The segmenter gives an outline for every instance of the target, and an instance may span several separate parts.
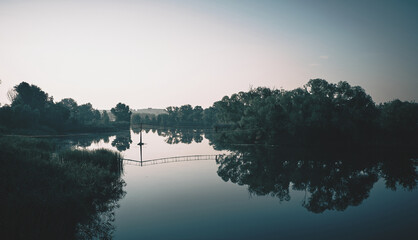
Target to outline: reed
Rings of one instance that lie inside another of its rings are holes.
[[[101,216],[110,212],[117,206],[117,201],[126,194],[123,190],[124,182],[120,177],[122,173],[122,158],[120,154],[103,149],[95,150],[65,150],[57,153],[55,143],[51,141],[20,137],[0,137],[0,197],[0,236],[8,236],[12,239],[72,239],[82,231],[99,238],[106,237],[102,234],[111,234],[111,225],[107,222],[100,222]]]

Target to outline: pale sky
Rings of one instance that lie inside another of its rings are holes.
[[[23,81],[39,86],[57,101],[67,97],[73,98],[80,104],[90,102],[97,109],[109,109],[119,102],[127,103],[131,108],[159,108],[189,104],[207,107],[224,96],[254,87],[263,86],[290,90],[304,85],[311,78],[323,78],[330,82],[346,81],[353,85],[360,85],[378,102],[396,99],[418,101],[418,1],[317,1],[207,0],[140,1],[126,0],[111,1],[11,0],[0,0],[0,104],[8,103],[6,94],[9,89]]]

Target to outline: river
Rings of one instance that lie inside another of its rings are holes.
[[[410,159],[405,160],[398,171],[393,171],[390,162],[377,160],[367,164],[361,159],[353,159],[354,163],[338,155],[333,155],[327,160],[328,155],[310,159],[306,160],[306,156],[313,156],[310,152],[301,155],[299,151],[275,151],[266,155],[264,150],[251,150],[250,145],[227,149],[218,146],[203,133],[192,130],[182,131],[148,131],[143,131],[142,159],[145,164],[147,160],[154,159],[198,155],[219,155],[216,159],[169,162],[156,161],[142,166],[131,161],[124,161],[125,197],[119,201],[119,206],[114,213],[114,239],[315,239],[418,239],[417,225],[418,203],[416,160]],[[92,149],[103,148],[121,151],[125,159],[140,160],[139,132],[133,130],[90,142],[71,142],[82,148]],[[275,159],[281,159],[271,163],[271,155]]]

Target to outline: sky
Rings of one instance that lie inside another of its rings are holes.
[[[57,101],[70,97],[82,104],[89,102],[97,109],[109,109],[122,102],[135,109],[146,108],[162,108],[187,104],[208,107],[225,96],[259,86],[290,90],[301,87],[313,78],[321,78],[333,83],[344,81],[363,87],[376,103],[398,99],[410,101],[418,101],[418,1],[384,0],[375,1],[287,0],[266,1],[260,0],[161,0],[145,1],[123,0],[113,1],[71,0],[0,0],[0,104],[8,104],[7,92],[22,81],[37,85]]]

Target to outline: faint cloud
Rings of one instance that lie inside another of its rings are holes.
[[[321,55],[323,56],[319,56],[319,58],[325,60],[329,59],[329,56],[325,55]]]

